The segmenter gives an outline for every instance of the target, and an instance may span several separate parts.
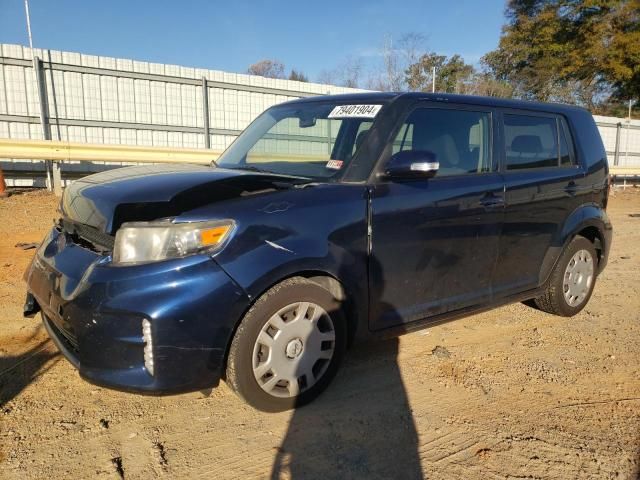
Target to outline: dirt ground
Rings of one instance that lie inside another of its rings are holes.
[[[34,251],[14,247],[17,242],[39,242],[55,217],[56,200],[44,192],[22,193],[0,201],[0,478],[259,478],[614,478],[640,478],[640,192],[628,191],[612,197],[608,210],[616,232],[609,265],[597,283],[592,300],[582,313],[571,319],[557,318],[517,304],[405,336],[401,339],[353,348],[331,388],[314,403],[293,413],[263,414],[243,405],[224,383],[209,396],[201,392],[169,397],[146,397],[99,388],[80,379],[73,367],[57,353],[37,319],[21,318],[25,288],[21,277]]]

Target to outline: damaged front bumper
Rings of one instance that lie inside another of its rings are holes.
[[[28,288],[25,316],[41,309],[45,327],[62,353],[79,371],[82,377],[96,384],[123,390],[150,393],[172,393],[209,388],[217,384],[222,374],[226,352],[234,327],[249,304],[249,297],[209,256],[199,255],[136,266],[114,266],[106,256],[74,243],[68,235],[54,228],[38,250],[25,276]],[[145,368],[143,326],[145,319],[151,325],[153,369]]]

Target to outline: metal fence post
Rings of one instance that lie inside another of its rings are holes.
[[[210,149],[210,144],[209,113],[208,90],[207,79],[203,75],[202,80],[202,93],[203,113],[203,124],[205,144],[205,149]]]
[[[621,126],[622,127],[621,121],[616,124],[616,138],[615,145],[614,162],[614,166],[618,166],[619,162],[620,146]]]
[[[47,127],[46,101],[43,97],[42,93],[41,84],[42,73],[41,68],[42,64],[40,58],[34,55],[32,59],[32,66],[34,73],[38,95],[39,115],[43,139],[46,140],[50,139],[50,131]],[[50,161],[45,160],[46,180],[47,188],[51,191],[53,186],[52,182]]]
[[[44,73],[42,61],[38,56],[33,56],[33,66],[38,90],[39,110],[40,121],[44,140],[51,140],[51,131],[49,121],[48,103]],[[62,187],[60,165],[58,162],[53,162],[50,160],[46,160],[47,177],[51,185],[56,196],[61,196],[62,192]],[[51,171],[51,177],[48,176]]]

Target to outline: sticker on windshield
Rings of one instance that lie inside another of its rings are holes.
[[[341,160],[329,160],[326,165],[326,168],[331,169],[338,170],[342,168],[344,162]]]
[[[342,118],[374,118],[382,107],[382,105],[339,105],[334,108],[328,116],[328,118],[333,118],[337,119]]]

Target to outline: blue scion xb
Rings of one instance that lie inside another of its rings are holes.
[[[598,275],[606,265],[613,231],[607,215],[608,169],[605,150],[591,114],[577,107],[450,95],[373,93],[296,100],[272,107],[257,118],[211,167],[187,165],[133,167],[107,171],[78,180],[66,189],[56,223],[39,248],[25,276],[28,287],[25,315],[41,311],[45,328],[64,355],[90,383],[134,392],[167,393],[207,389],[224,379],[246,402],[261,410],[279,411],[311,401],[332,381],[347,347],[355,340],[400,334],[512,302],[524,301],[544,311],[563,316],[575,315],[588,303]]]

